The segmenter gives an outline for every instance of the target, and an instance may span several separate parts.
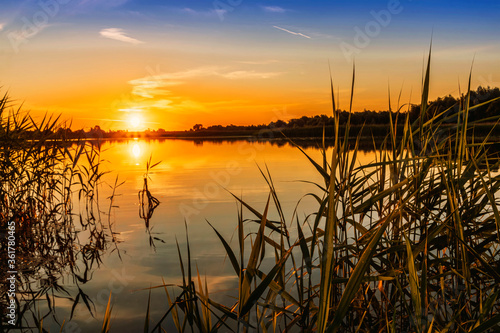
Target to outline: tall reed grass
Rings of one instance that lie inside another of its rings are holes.
[[[472,131],[475,124],[467,119],[473,108],[469,106],[469,93],[461,104],[457,121],[452,122],[447,110],[438,113],[428,103],[431,70],[429,54],[422,90],[422,115],[415,123],[410,123],[403,106],[397,106],[395,122],[391,120],[391,130],[382,144],[377,147],[377,161],[367,165],[357,165],[357,156],[360,138],[353,144],[349,144],[349,125],[340,138],[337,106],[332,82],[331,97],[336,126],[333,151],[330,156],[323,142],[321,161],[316,161],[299,148],[324,181],[315,184],[320,193],[306,194],[315,199],[316,207],[313,213],[302,219],[295,211],[291,218],[286,218],[269,170],[260,170],[269,186],[269,197],[263,212],[234,195],[240,207],[237,220],[237,246],[232,246],[214,227],[214,234],[218,237],[238,280],[235,303],[221,304],[214,300],[200,274],[192,271],[193,264],[188,239],[187,256],[178,248],[182,283],[176,298],[164,283],[169,309],[162,318],[151,330],[160,333],[168,315],[178,331],[214,332],[218,331],[257,332],[471,332],[498,331],[500,320],[500,216],[496,194],[500,190],[499,161],[490,157],[488,138],[477,142]],[[260,227],[253,237],[246,237],[247,223],[258,222]],[[274,262],[270,265],[265,260],[267,253],[274,253]],[[355,76],[353,71],[351,102],[352,107]],[[396,133],[402,123],[403,133]],[[280,216],[272,221],[268,216]]]
[[[102,220],[98,204],[98,186],[104,173],[101,169],[100,148],[94,143],[84,140],[68,140],[65,136],[64,125],[57,118],[45,117],[38,121],[17,107],[5,94],[0,100],[0,232],[6,236],[7,222],[14,221],[16,228],[16,254],[17,286],[16,301],[18,309],[16,328],[25,331],[42,326],[43,319],[51,315],[58,322],[54,311],[57,298],[64,297],[73,302],[71,317],[79,303],[92,312],[92,301],[85,293],[82,286],[91,279],[92,271],[101,264],[101,255],[107,248],[112,233],[110,221]],[[79,294],[72,295],[60,281],[63,276],[71,276]],[[0,259],[3,264],[7,262],[7,242],[1,241],[0,246]],[[0,290],[2,309],[7,305],[6,284],[2,284]],[[1,331],[12,329],[2,312]],[[2,269],[1,278],[4,282],[7,269]],[[44,307],[39,300],[47,300]]]

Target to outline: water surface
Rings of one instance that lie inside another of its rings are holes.
[[[73,319],[65,324],[66,332],[95,331],[100,328],[110,292],[114,306],[112,314],[112,331],[142,331],[147,306],[149,287],[182,282],[176,241],[186,257],[186,226],[188,231],[192,260],[202,277],[206,277],[210,293],[218,300],[232,302],[228,297],[237,293],[237,279],[225,255],[224,249],[207,220],[232,244],[236,247],[235,235],[239,206],[230,192],[242,198],[259,211],[263,212],[269,193],[269,187],[259,169],[271,173],[286,219],[290,223],[295,210],[301,218],[317,209],[317,204],[307,193],[321,193],[317,187],[301,181],[306,180],[322,184],[322,179],[314,167],[298,149],[287,144],[283,145],[268,142],[226,141],[147,140],[104,141],[101,151],[102,167],[110,172],[104,176],[99,192],[101,219],[110,222],[116,242],[107,247],[100,266],[94,265],[88,282],[75,284],[69,272],[60,284],[65,286],[74,300],[80,289],[94,304],[95,319],[91,315],[81,297],[74,310]],[[160,162],[147,174],[149,192],[161,202],[147,222],[139,216],[140,205],[138,194],[143,187],[147,161],[151,158],[153,163]],[[156,324],[169,307],[163,288],[152,289],[151,323]],[[56,298],[56,319],[60,322],[69,318],[74,301]],[[359,151],[358,160],[364,164],[375,159],[374,153]],[[312,157],[321,162],[321,151],[313,146],[303,149]],[[59,331],[53,316],[44,319],[44,326],[53,331]],[[278,219],[277,211],[272,208],[270,218]],[[244,211],[244,218],[254,218],[248,211]],[[47,310],[47,304],[41,301],[41,308]],[[248,230],[252,230],[253,222],[248,222]],[[113,189],[116,179],[121,185]],[[110,197],[114,193],[112,203]]]

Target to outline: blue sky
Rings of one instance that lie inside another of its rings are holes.
[[[182,114],[195,115],[207,124],[227,123],[264,123],[273,119],[273,109],[286,107],[296,116],[328,113],[328,61],[342,100],[348,99],[353,60],[357,66],[355,110],[372,109],[387,109],[387,84],[391,84],[396,95],[401,89],[407,101],[418,99],[424,58],[433,37],[433,65],[432,95],[458,94],[459,81],[464,86],[474,58],[473,85],[500,85],[500,33],[500,4],[496,1],[429,1],[425,0],[379,1],[274,1],[224,0],[209,1],[111,0],[55,0],[23,1],[3,0],[0,16],[1,85],[36,112],[59,112],[78,125],[89,126],[96,121],[104,127],[113,128],[127,125],[127,118],[133,111],[142,117],[142,127],[186,128],[190,123]],[[101,117],[84,117],[94,109]]]

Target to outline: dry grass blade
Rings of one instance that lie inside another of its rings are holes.
[[[110,329],[111,323],[111,313],[112,309],[111,302],[111,291],[110,293],[107,305],[104,316],[103,323],[101,330],[101,333],[108,333]]]
[[[470,331],[468,332],[471,333],[476,333],[487,332],[490,330],[494,330],[494,332],[498,332],[498,330],[500,322],[500,314],[498,314],[483,323]]]
[[[338,113],[335,112],[335,105],[332,79],[331,78],[332,102],[334,109],[334,118],[336,119],[335,140],[332,156],[331,168],[328,191],[328,196],[327,217],[325,227],[325,233],[323,239],[323,251],[320,264],[321,270],[319,305],[317,328],[318,331],[324,331],[327,325],[330,309],[332,286],[334,259],[334,255],[333,251],[335,238],[336,221],[337,217],[336,206],[337,205],[336,198],[337,193],[335,188],[336,182],[335,183],[338,162],[339,144],[339,130]]]
[[[266,224],[267,218],[268,208],[269,210],[270,195],[269,194],[267,201],[265,209],[262,215],[262,220],[253,245],[251,251],[245,271],[243,277],[239,308],[239,316],[242,317],[248,312],[246,308],[244,313],[242,315],[244,305],[250,304],[248,302],[251,296],[251,284],[255,276],[256,269],[258,265],[258,259],[262,249],[264,245],[264,232]]]

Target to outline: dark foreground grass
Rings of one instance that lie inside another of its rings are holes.
[[[161,320],[148,326],[147,330],[162,332],[165,320],[169,316],[178,331],[215,332],[220,331],[255,332],[474,332],[499,331],[500,318],[500,216],[496,194],[500,187],[499,164],[498,160],[490,158],[488,133],[483,133],[480,141],[469,129],[475,125],[467,120],[472,109],[467,98],[460,109],[457,122],[451,125],[445,111],[430,117],[433,106],[428,104],[430,65],[430,55],[422,90],[422,117],[411,125],[405,113],[401,113],[390,125],[390,132],[378,149],[377,161],[368,165],[358,165],[356,161],[360,138],[354,143],[349,143],[349,125],[340,136],[338,113],[333,111],[337,121],[331,157],[323,147],[321,161],[314,161],[298,146],[324,180],[316,185],[321,194],[307,194],[315,199],[317,205],[313,213],[301,219],[295,212],[289,220],[285,217],[269,171],[261,170],[269,186],[270,192],[264,212],[235,196],[239,204],[237,245],[232,247],[215,228],[214,236],[219,238],[239,282],[234,304],[219,304],[210,296],[206,281],[193,272],[188,240],[187,255],[178,250],[183,280],[174,297],[165,286],[169,309]],[[252,222],[259,223],[258,231],[248,237],[245,231]],[[268,253],[274,253],[274,262],[270,265],[264,260]],[[332,88],[333,110],[337,109]],[[271,220],[268,216],[279,216],[279,220]],[[403,126],[402,136],[395,134]]]
[[[1,235],[0,250],[0,259],[2,263],[0,294],[1,322],[0,331],[43,331],[43,320],[49,316],[57,322],[54,310],[63,297],[73,303],[71,317],[78,306],[93,311],[93,303],[80,287],[91,279],[92,273],[101,264],[101,256],[113,243],[110,220],[102,219],[98,204],[98,186],[102,176],[99,146],[84,140],[67,140],[59,129],[64,129],[57,118],[46,117],[37,122],[27,113],[15,108],[5,94],[0,100],[0,231]],[[14,298],[8,296],[6,263],[11,263],[17,273],[15,284],[17,288]],[[64,276],[70,276],[78,290],[77,294],[71,294],[61,282]],[[12,299],[16,304],[15,320],[7,315],[6,309]],[[8,225],[14,225],[15,231],[11,238],[12,244],[7,243]],[[8,246],[15,249],[15,257],[8,256]]]
[[[389,126],[390,132],[380,144],[373,142],[377,152],[377,161],[368,165],[357,165],[361,137],[350,141],[350,126],[340,132],[337,110],[333,113],[336,120],[332,152],[328,153],[324,142],[320,161],[315,161],[297,146],[321,176],[322,182],[314,184],[318,190],[309,194],[316,202],[313,212],[303,218],[295,211],[289,219],[283,210],[269,170],[260,170],[269,186],[269,196],[263,212],[235,195],[240,208],[237,217],[237,245],[233,246],[214,228],[214,237],[219,238],[239,284],[233,303],[221,304],[211,297],[207,283],[194,268],[188,240],[187,253],[178,248],[182,283],[176,287],[163,282],[168,310],[159,321],[152,322],[149,313],[150,307],[145,305],[144,332],[164,332],[167,319],[181,332],[477,332],[498,331],[500,320],[500,216],[496,196],[500,188],[499,161],[491,158],[489,133],[482,133],[480,138],[470,131],[476,125],[469,121],[469,113],[479,106],[471,107],[467,97],[453,121],[447,117],[447,110],[436,114],[428,103],[430,68],[430,56],[422,91],[422,118],[411,124],[406,114],[401,112]],[[2,229],[10,219],[17,222],[23,252],[18,258],[57,258],[50,261],[26,262],[19,277],[27,288],[19,293],[19,304],[24,304],[17,324],[25,331],[43,331],[43,319],[49,315],[36,313],[32,308],[38,297],[46,297],[50,309],[63,287],[57,284],[59,271],[72,268],[77,287],[86,282],[109,244],[116,243],[108,223],[99,218],[97,203],[97,185],[103,173],[99,171],[99,150],[88,143],[64,143],[63,138],[53,138],[56,120],[44,120],[41,126],[19,112],[6,115],[8,101],[5,97],[0,103],[2,119],[0,130],[2,183],[0,190]],[[157,203],[148,191],[147,176],[140,195],[141,213],[146,225]],[[113,329],[111,296],[102,325],[102,333]],[[78,185],[80,201],[86,209],[78,214],[73,213],[73,185]],[[78,288],[80,293],[74,299],[73,312],[80,302],[92,310],[91,300]],[[31,282],[42,276],[48,281],[41,290],[30,290]],[[77,227],[90,235],[87,243],[79,239],[75,231]],[[26,327],[29,314],[34,319],[34,326]],[[333,111],[337,109],[332,88]],[[36,133],[35,137],[27,138],[25,133]],[[354,94],[354,73],[351,102]]]

